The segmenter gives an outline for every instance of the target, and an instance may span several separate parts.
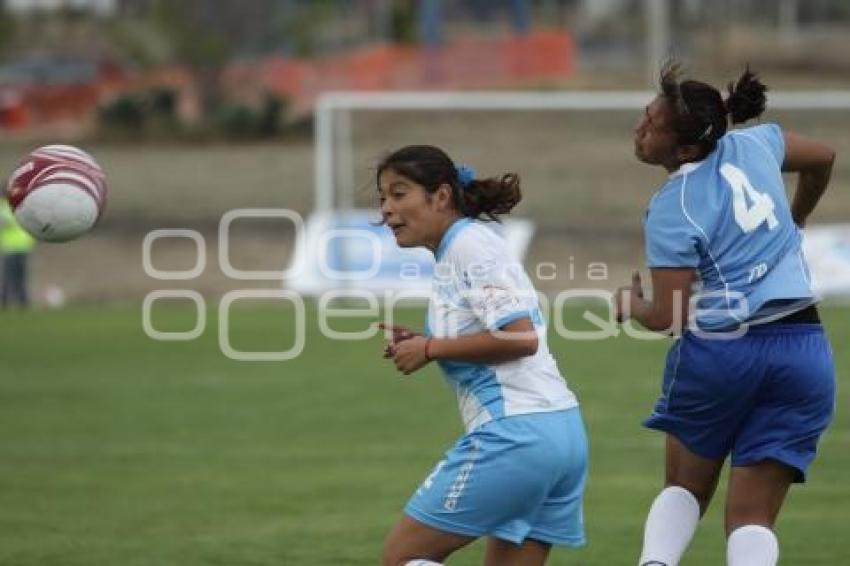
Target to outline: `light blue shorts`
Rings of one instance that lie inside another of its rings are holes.
[[[529,538],[552,544],[574,547],[582,546],[585,542],[582,507],[588,460],[586,435],[579,408],[569,410],[513,416],[491,421],[462,437],[446,454],[408,502],[405,511],[413,519],[440,530],[471,537],[492,536],[518,544]]]

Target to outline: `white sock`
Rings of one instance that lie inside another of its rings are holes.
[[[700,509],[698,501],[688,490],[678,486],[670,486],[661,491],[652,504],[645,525],[643,548],[639,564],[649,566],[677,566],[695,531],[700,517]]]
[[[727,565],[732,566],[773,566],[777,564],[779,552],[777,539],[773,532],[766,527],[758,525],[746,525],[735,529],[727,539]]]
[[[423,559],[417,559],[410,561],[406,562],[404,566],[441,566],[443,564]]]

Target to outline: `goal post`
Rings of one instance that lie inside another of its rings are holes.
[[[352,180],[356,177],[351,153],[354,143],[352,136],[351,113],[355,111],[413,110],[420,111],[452,111],[513,110],[536,111],[554,110],[575,111],[637,110],[646,105],[655,94],[651,91],[494,92],[490,91],[406,91],[402,92],[328,92],[319,96],[315,109],[314,142],[315,208],[316,212],[348,208],[351,202]],[[850,90],[826,90],[822,91],[778,91],[769,93],[769,105],[771,110],[850,110]]]
[[[320,95],[315,106],[314,139],[314,207],[305,232],[307,256],[300,261],[311,267],[310,278],[288,280],[285,285],[308,294],[317,294],[327,289],[395,289],[425,286],[430,274],[428,254],[406,255],[394,245],[391,233],[373,223],[379,219],[372,180],[364,177],[382,153],[410,143],[432,143],[448,149],[450,154],[487,175],[518,169],[523,177],[522,219],[510,215],[503,228],[522,261],[536,232],[529,263],[555,265],[568,281],[539,282],[544,291],[582,284],[578,273],[591,261],[622,267],[624,274],[615,269],[609,278],[611,286],[640,265],[640,214],[659,177],[656,169],[637,165],[631,152],[631,129],[641,109],[656,95],[651,91],[605,91],[513,92],[331,92]],[[846,127],[850,127],[850,90],[771,91],[768,95],[768,119],[778,119],[785,127],[844,143]],[[828,294],[850,295],[850,231],[840,227],[850,219],[850,199],[835,198],[822,213],[831,226],[807,228],[807,248],[817,281],[819,266],[832,266],[819,278],[834,282],[846,275],[847,284],[829,286]],[[363,263],[377,244],[381,249],[381,267],[371,279],[341,276]],[[391,272],[410,262],[418,264],[423,278],[417,281],[401,280]],[[833,184],[850,184],[839,170]]]

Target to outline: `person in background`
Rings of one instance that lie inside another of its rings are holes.
[[[8,201],[4,195],[0,194],[0,255],[2,255],[2,280],[0,284],[0,308],[5,309],[15,305],[24,308],[29,307],[28,278],[28,258],[35,244],[35,239],[17,223]]]

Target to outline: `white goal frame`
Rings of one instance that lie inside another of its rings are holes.
[[[598,111],[613,110],[638,110],[648,103],[656,93],[649,91],[484,92],[473,91],[407,92],[326,92],[319,97],[315,109],[314,138],[314,212],[353,209],[355,172],[353,163],[351,111],[406,110],[438,111],[443,110],[568,110]],[[810,91],[770,91],[768,108],[778,110],[850,110],[850,90],[834,90]]]

